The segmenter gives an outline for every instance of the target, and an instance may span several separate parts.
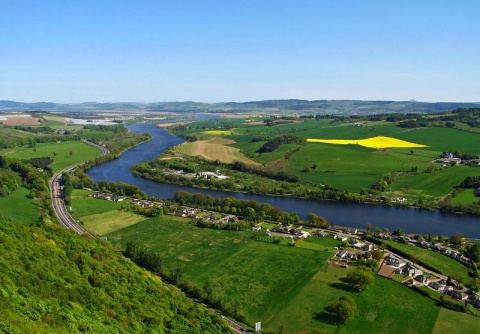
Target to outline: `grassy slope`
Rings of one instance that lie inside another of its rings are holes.
[[[0,197],[0,215],[9,219],[16,223],[26,224],[30,224],[38,220],[39,210],[39,203],[32,199],[26,198],[30,191],[25,188],[21,187],[16,190],[10,195],[6,197]]]
[[[377,277],[374,286],[359,293],[343,290],[332,283],[339,283],[339,278],[344,277],[349,269],[326,267],[326,259],[330,256],[333,239],[321,238],[310,239],[302,243],[297,248],[252,241],[252,232],[237,232],[200,229],[188,224],[188,220],[171,217],[164,217],[160,219],[151,219],[110,234],[110,239],[124,245],[129,240],[135,240],[163,255],[165,266],[170,270],[178,267],[183,269],[186,279],[194,282],[201,287],[208,280],[212,283],[215,293],[229,304],[236,303],[241,311],[246,315],[248,322],[262,321],[265,330],[276,331],[281,325],[289,333],[320,328],[341,333],[363,333],[373,328],[374,332],[405,333],[431,333],[436,320],[439,308],[430,300],[395,282]],[[360,313],[359,317],[350,323],[340,326],[326,322],[326,318],[315,316],[327,306],[342,295],[350,295],[358,302]]]
[[[458,194],[458,195],[454,197],[453,201],[457,203],[477,203],[480,201],[480,197],[475,196],[473,192],[473,189],[466,189]]]
[[[456,166],[452,168],[447,168],[440,171],[398,177],[391,186],[391,190],[395,193],[412,198],[422,198],[422,200],[428,199],[432,196],[436,198],[443,196],[451,192],[455,186],[457,186],[468,176],[480,176],[480,168],[476,168],[468,166]]]
[[[80,142],[62,142],[58,143],[47,143],[37,144],[34,152],[34,149],[29,147],[18,147],[11,149],[0,150],[0,155],[5,155],[20,159],[27,159],[39,157],[50,157],[55,161],[50,165],[53,171],[57,171],[74,164],[82,162],[96,157],[100,155],[100,150],[84,143]],[[70,151],[72,151],[72,156],[69,155]],[[53,155],[54,151],[56,154],[55,158]]]
[[[475,333],[480,327],[480,318],[475,316],[446,309],[442,308],[439,313],[438,318],[432,333],[441,334],[452,334]]]

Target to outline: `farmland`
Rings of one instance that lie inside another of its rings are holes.
[[[454,128],[441,127],[405,128],[393,122],[365,120],[359,123],[348,119],[341,120],[323,119],[318,120],[306,119],[300,121],[263,123],[269,126],[255,126],[261,119],[251,119],[248,123],[238,119],[225,119],[199,122],[171,129],[177,134],[198,137],[198,141],[179,146],[179,151],[188,155],[200,155],[209,160],[218,160],[226,162],[250,160],[262,165],[267,170],[285,171],[297,176],[306,189],[311,185],[323,187],[327,186],[357,194],[367,193],[394,198],[406,198],[410,205],[422,205],[429,208],[435,207],[467,177],[480,175],[480,168],[444,165],[434,162],[446,152],[467,152],[478,155],[480,150],[477,144],[480,138],[474,131],[469,132]],[[263,145],[274,138],[279,138],[283,136],[293,136],[305,139],[305,143],[286,143],[271,151],[259,153]],[[216,152],[230,152],[234,148],[239,149],[234,153],[224,153],[212,154],[203,149],[202,154],[196,153],[194,147],[205,147],[214,143]],[[296,194],[305,194],[309,191],[295,191]],[[244,179],[251,176],[245,175]]]

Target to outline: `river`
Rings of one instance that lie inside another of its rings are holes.
[[[311,212],[324,216],[328,221],[335,225],[364,228],[369,224],[383,228],[387,228],[392,231],[401,228],[404,232],[409,233],[444,235],[449,236],[458,232],[463,233],[466,237],[480,239],[480,218],[475,216],[454,214],[411,208],[404,208],[370,205],[349,204],[326,201],[300,199],[208,190],[174,185],[162,184],[136,177],[130,172],[129,167],[135,164],[153,159],[172,146],[182,143],[183,139],[155,126],[152,122],[127,126],[130,130],[138,132],[149,132],[152,136],[152,140],[141,144],[123,153],[118,159],[92,168],[86,172],[96,182],[101,180],[126,183],[138,186],[149,195],[161,198],[171,198],[176,190],[182,190],[194,193],[199,192],[217,197],[233,196],[239,199],[245,199],[268,203],[273,206],[279,206],[283,211],[296,212],[303,219]]]

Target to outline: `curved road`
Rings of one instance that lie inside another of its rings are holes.
[[[80,226],[70,214],[66,208],[63,196],[61,182],[61,177],[63,173],[67,173],[83,163],[79,163],[66,168],[54,174],[49,184],[50,188],[53,208],[59,220],[66,228],[74,230],[77,234],[86,235],[94,239],[97,239],[94,235]],[[221,316],[230,326],[235,333],[239,334],[250,333],[250,332],[242,328],[241,326],[230,319],[222,315],[217,311],[209,307],[205,304],[201,304],[209,310]],[[86,144],[93,146],[101,150],[102,152],[101,157],[106,155],[111,152],[105,147],[86,141],[85,141]],[[199,303],[198,301],[193,298],[188,297],[184,292],[177,288],[178,291],[193,301]]]
[[[89,237],[96,238],[95,236],[86,230],[76,222],[70,214],[65,206],[62,190],[61,181],[61,175],[74,169],[83,163],[80,163],[66,168],[54,174],[49,184],[50,188],[51,195],[53,208],[57,216],[60,221],[66,228],[74,230],[76,233],[89,236]],[[102,151],[102,156],[107,155],[111,151],[104,147],[91,142],[85,141],[86,144],[90,145],[99,149]]]

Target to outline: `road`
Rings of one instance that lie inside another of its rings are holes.
[[[79,234],[88,236],[96,240],[96,237],[88,231],[83,228],[70,214],[65,205],[65,204],[62,192],[61,177],[63,173],[69,172],[82,164],[80,163],[68,167],[56,173],[52,178],[49,183],[53,208],[59,220],[65,227],[74,231]],[[246,330],[238,324],[228,318],[223,316],[217,311],[205,304],[201,304],[210,311],[221,316],[223,320],[227,322],[235,333],[241,334],[252,333]],[[105,147],[86,141],[84,142],[87,144],[96,147],[102,151],[102,157],[111,152]],[[185,295],[188,298],[197,303],[200,302],[187,296],[184,292],[177,288],[181,294]]]
[[[86,235],[93,238],[97,238],[92,234],[86,230],[75,221],[66,208],[62,192],[61,177],[63,173],[67,173],[74,169],[82,163],[79,163],[68,167],[56,173],[52,178],[49,183],[51,195],[53,208],[57,216],[60,221],[66,228],[74,230],[77,234]],[[85,141],[86,144],[96,147],[102,151],[102,156],[107,155],[111,151],[104,147],[91,142]]]

